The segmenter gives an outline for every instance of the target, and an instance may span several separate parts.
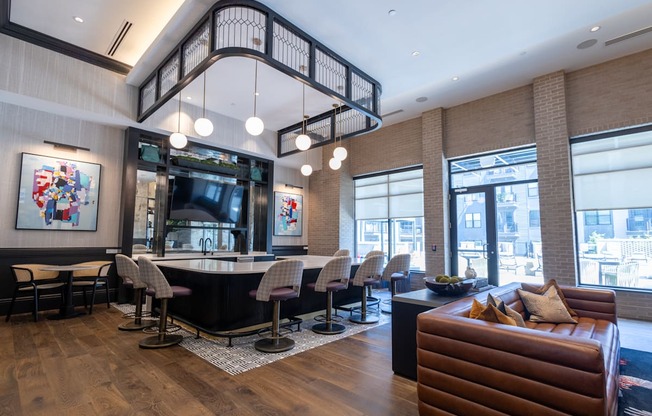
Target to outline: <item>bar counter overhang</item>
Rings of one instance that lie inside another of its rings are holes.
[[[169,303],[168,312],[177,319],[203,332],[218,335],[222,333],[265,323],[272,321],[272,302],[260,302],[248,296],[251,290],[257,289],[263,275],[274,262],[266,261],[244,263],[224,261],[212,259],[192,259],[186,260],[157,261],[157,264],[168,280],[169,284],[187,287],[193,291],[191,296],[173,299]],[[293,317],[326,309],[326,293],[316,292],[306,287],[308,283],[315,282],[322,268],[333,257],[323,256],[289,256],[304,261],[304,269],[301,289],[299,298],[284,301],[281,307],[281,318]],[[333,305],[342,305],[359,302],[362,296],[362,288],[352,286],[349,282],[349,287],[345,290],[334,293]],[[359,266],[359,262],[351,266],[351,278]]]

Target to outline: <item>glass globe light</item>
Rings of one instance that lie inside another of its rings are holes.
[[[176,132],[171,135],[169,139],[172,146],[178,149],[180,149],[186,146],[188,141],[186,136],[180,132]]]
[[[305,164],[300,168],[301,172],[304,176],[308,176],[312,174],[313,169],[310,164]]]
[[[304,151],[309,149],[311,145],[311,141],[310,137],[304,134],[300,134],[302,135],[297,136],[295,143],[296,147],[300,150]]]
[[[339,146],[334,149],[333,154],[334,158],[338,159],[338,160],[342,161],[346,159],[348,155],[347,149],[341,146]]]
[[[329,164],[330,168],[334,170],[338,170],[341,166],[341,161],[339,160],[334,157],[329,160]]]
[[[200,136],[205,137],[210,136],[213,131],[214,128],[212,123],[209,119],[205,118],[200,118],[195,121],[194,126],[195,130]]]
[[[254,136],[258,136],[263,132],[264,128],[264,124],[262,120],[258,117],[252,116],[246,120],[245,127],[246,131],[250,134]]]

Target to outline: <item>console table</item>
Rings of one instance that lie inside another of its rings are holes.
[[[460,299],[465,296],[456,296],[452,297],[439,295],[428,289],[424,289],[395,295],[392,299],[392,368],[395,374],[414,380],[417,380],[416,331],[418,314]],[[476,292],[471,292],[466,296],[476,294]]]

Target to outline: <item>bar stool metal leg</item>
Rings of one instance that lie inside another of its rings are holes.
[[[280,305],[279,299],[274,301],[273,309],[272,332],[271,337],[264,338],[257,341],[254,345],[255,349],[262,352],[271,353],[275,353],[287,351],[295,347],[295,341],[290,338],[279,335]]]
[[[328,290],[327,295],[327,300],[326,321],[321,323],[315,324],[312,328],[313,332],[325,335],[332,335],[341,333],[345,331],[346,327],[341,324],[333,322],[332,315],[332,306],[333,292]]]
[[[172,346],[180,343],[183,339],[183,335],[167,334],[167,311],[168,299],[166,298],[161,299],[160,308],[159,327],[158,334],[144,339],[140,341],[139,345],[141,348],[148,349],[162,348]]]
[[[362,324],[368,324],[377,323],[379,320],[379,316],[375,315],[369,315],[367,311],[367,303],[366,288],[362,286],[362,294],[361,307],[359,312],[353,312],[349,319],[352,322]]]
[[[142,321],[142,299],[143,289],[139,288],[134,290],[134,296],[136,300],[136,308],[134,316],[134,321],[122,324],[118,326],[118,330],[129,331],[134,331],[141,330],[145,328],[149,328],[155,325],[156,321],[152,320]]]

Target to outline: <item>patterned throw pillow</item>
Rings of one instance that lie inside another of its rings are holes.
[[[578,323],[569,313],[561,299],[555,287],[551,285],[545,293],[541,295],[529,292],[521,289],[517,289],[519,295],[526,309],[530,315],[529,320],[533,322],[564,323]]]
[[[469,318],[476,319],[491,322],[504,324],[506,325],[517,326],[516,322],[511,318],[503,313],[499,310],[494,305],[490,304],[486,306],[475,299],[474,298],[472,307],[470,311]]]
[[[546,284],[542,286],[529,284],[527,283],[522,283],[522,289],[532,293],[541,294],[545,293],[551,287],[555,287],[556,290],[562,302],[566,308],[569,314],[573,317],[577,317],[578,315],[568,304],[563,294],[563,292],[557,283],[555,279],[550,279]]]
[[[506,305],[502,299],[489,293],[487,297],[487,305],[493,305],[500,311],[506,315],[514,320],[517,326],[522,327],[526,327],[525,322],[523,317],[520,313]]]

